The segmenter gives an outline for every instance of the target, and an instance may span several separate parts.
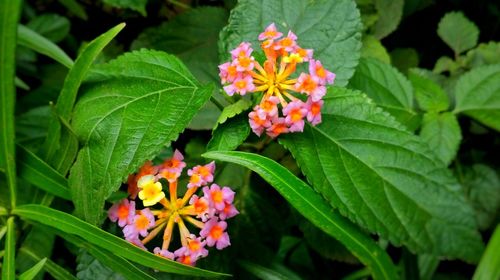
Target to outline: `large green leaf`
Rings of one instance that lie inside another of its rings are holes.
[[[13,209],[16,204],[16,185],[15,146],[14,113],[15,107],[16,93],[14,81],[15,79],[15,60],[17,25],[19,18],[19,14],[21,3],[19,0],[11,1],[0,1],[0,132],[0,171],[5,172],[10,194],[10,204]]]
[[[495,230],[490,240],[478,266],[473,276],[472,280],[481,280],[500,279],[500,251],[497,249],[500,248],[500,225],[498,225]]]
[[[92,244],[107,250],[116,255],[122,257],[131,261],[157,270],[162,271],[185,275],[205,277],[219,277],[228,275],[209,271],[184,265],[174,261],[154,255],[135,246],[125,240],[104,231],[69,214],[43,206],[37,205],[23,205],[16,208],[12,213],[19,216],[23,219],[33,222],[43,224],[49,226],[65,233],[62,237],[64,238],[67,234],[73,234],[87,241]]]
[[[69,180],[77,215],[94,224],[99,224],[105,199],[119,188],[122,181],[131,173],[137,170],[146,160],[151,159],[166,145],[177,138],[178,134],[188,125],[190,120],[209,98],[213,90],[213,86],[201,86],[178,59],[163,52],[143,50],[126,54],[106,64],[97,66],[94,70],[95,76],[92,81],[83,91],[83,95],[76,106],[73,118],[73,129],[85,146],[80,151],[76,162],[71,171]]]
[[[372,101],[358,91],[335,88],[330,88],[322,111],[324,121],[316,127],[306,126],[303,133],[288,134],[280,140],[292,153],[304,173],[315,189],[345,216],[396,245],[404,244],[414,252],[434,254],[451,258],[459,258],[472,262],[477,261],[483,249],[483,244],[476,227],[473,210],[468,206],[457,182],[441,161],[437,159],[421,139],[408,131],[398,123],[388,114],[375,106]]]
[[[438,157],[443,162],[447,165],[454,159],[457,153],[460,143],[462,139],[460,126],[455,115],[449,112],[440,113],[431,112],[424,114],[420,135],[424,141],[428,144],[431,149]]]
[[[352,75],[360,57],[361,39],[361,25],[359,12],[353,0],[322,1],[284,0],[241,0],[231,12],[229,20],[229,25],[225,27],[221,33],[219,44],[220,56],[225,59],[229,56],[229,51],[237,46],[243,41],[251,42],[256,50],[258,48],[257,37],[270,23],[274,22],[280,30],[286,34],[291,29],[298,37],[298,42],[301,47],[314,49],[314,56],[322,62],[325,67],[337,74],[335,84],[339,86],[345,86]]]
[[[15,217],[12,216],[7,219],[7,232],[6,239],[4,243],[5,244],[3,260],[2,269],[2,279],[7,280],[13,280],[16,278],[15,271],[15,265],[16,243],[16,238],[15,225],[14,221]]]
[[[437,33],[442,40],[451,48],[452,48],[456,55],[461,53],[476,46],[478,40],[479,34],[479,30],[475,24],[466,18],[462,12],[450,12],[445,15],[441,20],[438,25]]]
[[[415,128],[416,113],[413,110],[413,89],[411,83],[399,72],[393,67],[380,61],[369,58],[362,58],[353,77],[349,82],[349,87],[360,90],[366,93],[369,97],[373,99],[377,105],[385,109],[394,116],[397,120],[411,128]]]
[[[457,82],[455,88],[456,106],[454,110],[455,113],[461,112],[500,132],[500,82],[500,64],[493,65],[478,67],[461,76]]]
[[[373,33],[376,38],[381,39],[385,37],[394,31],[395,31],[398,25],[402,18],[403,12],[404,0],[375,0],[375,6],[377,10],[378,14],[378,19],[373,28]]]
[[[259,155],[248,153],[231,151],[208,152],[203,156],[208,158],[230,162],[242,165],[256,172],[271,185],[296,209],[306,218],[319,228],[342,243],[356,256],[366,265],[370,268],[375,279],[396,279],[395,268],[389,256],[368,236],[361,231],[353,224],[332,209],[324,199],[309,186],[299,179],[288,170],[274,161],[265,157]]]

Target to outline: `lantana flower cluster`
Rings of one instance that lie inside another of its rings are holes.
[[[129,197],[113,205],[108,212],[109,219],[121,227],[126,240],[147,251],[145,246],[163,231],[161,246],[153,248],[154,254],[189,265],[195,265],[196,261],[207,256],[209,252],[207,247],[214,247],[220,251],[230,245],[230,238],[227,232],[227,224],[226,220],[233,217],[239,213],[233,204],[235,192],[226,186],[221,187],[213,182],[214,178],[215,162],[204,165],[198,165],[187,171],[189,180],[185,194],[178,198],[178,179],[186,166],[183,155],[176,149],[172,157],[157,166],[148,161],[142,166],[137,174],[130,175],[128,179],[128,189]],[[181,247],[175,250],[170,249],[176,225],[179,232]],[[135,201],[138,196],[144,208],[139,210]],[[168,193],[164,193],[164,185],[168,184]]]
[[[263,96],[260,102],[249,115],[249,121],[253,132],[259,136],[265,131],[267,135],[274,138],[283,133],[294,132],[302,132],[304,127],[305,119],[314,126],[321,122],[321,109],[323,105],[323,97],[326,93],[326,85],[334,83],[335,74],[325,69],[320,61],[313,58],[313,49],[302,49],[297,43],[297,36],[290,30],[285,38],[278,30],[273,22],[257,37],[267,60],[261,65],[252,55],[253,50],[250,43],[244,41],[235,49],[231,51],[232,61],[219,65],[221,82],[226,93],[231,96],[235,94],[246,95],[247,93],[264,92]],[[295,75],[297,64],[308,63],[309,73],[300,73],[297,78],[289,78]],[[299,97],[304,94],[306,98]]]

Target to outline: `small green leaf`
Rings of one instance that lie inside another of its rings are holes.
[[[483,65],[496,64],[500,64],[500,42],[491,42],[487,43],[483,43],[479,44],[476,48],[471,50],[467,52],[466,57],[466,63],[472,68],[478,67]]]
[[[500,208],[500,179],[495,170],[485,165],[480,164],[476,164],[466,169],[465,167],[463,177],[464,181],[462,182],[466,189],[466,191],[469,202],[475,210],[478,224],[480,229],[485,230],[489,228],[495,220],[497,213]]]
[[[417,115],[413,110],[413,89],[410,82],[399,72],[391,66],[377,60],[369,58],[362,58],[353,77],[349,82],[349,87],[360,90],[366,93],[369,97],[373,99],[377,105],[385,109],[395,117],[399,121],[412,130],[416,128]]]
[[[146,16],[146,5],[148,0],[103,0],[103,2],[111,6],[119,8],[126,8],[139,12],[142,16]]]
[[[72,60],[65,52],[52,42],[29,28],[23,25],[19,25],[17,30],[18,34],[18,44],[29,48],[39,53],[47,56],[51,58],[60,63],[68,68],[72,67],[74,63]]]
[[[428,144],[432,151],[437,155],[439,159],[447,165],[455,158],[461,141],[462,139],[460,126],[455,115],[449,112],[440,113],[432,112],[424,114],[420,135],[424,141]]]
[[[270,268],[248,261],[239,261],[238,264],[244,269],[259,279],[266,280],[300,280],[301,278],[297,275],[294,274],[290,275],[290,273],[284,274],[280,271]]]
[[[361,57],[369,57],[377,59],[385,63],[390,64],[391,62],[391,58],[388,53],[386,49],[378,39],[371,35],[367,35],[363,36],[361,52]]]
[[[465,17],[462,12],[449,12],[439,21],[437,32],[440,38],[454,51],[456,56],[461,53],[476,46],[478,41],[479,34],[479,30],[475,24]]]
[[[10,1],[0,1],[0,98],[0,168],[6,175],[7,183],[10,195],[10,204],[13,209],[16,204],[16,195],[17,181],[15,161],[15,133],[14,116],[16,95],[15,82],[15,61],[17,25],[20,11],[21,1],[16,0]],[[14,279],[9,271],[9,278],[3,279]],[[11,269],[10,267],[3,269],[5,270]]]
[[[58,0],[58,2],[68,9],[71,12],[81,19],[83,20],[87,20],[88,17],[83,6],[75,0]]]
[[[418,66],[419,62],[419,57],[418,53],[415,49],[411,48],[397,48],[392,50],[390,54],[391,61],[393,66],[397,68],[401,73],[407,74],[409,69]]]
[[[229,52],[244,41],[252,43],[254,49],[258,49],[259,44],[257,40],[259,34],[271,23],[276,23],[279,30],[285,34],[290,30],[298,36],[298,43],[301,47],[314,49],[314,57],[320,60],[325,67],[336,74],[335,86],[345,86],[352,75],[359,59],[361,44],[361,25],[359,12],[356,8],[355,2],[351,0],[323,1],[281,0],[274,1],[266,0],[240,0],[237,5],[231,12],[228,25],[221,31],[219,43],[219,53],[223,61],[230,56]]]
[[[22,178],[28,182],[51,194],[67,200],[71,200],[71,196],[66,178],[32,152],[17,144],[17,151],[18,155],[17,158],[19,170],[18,174],[20,178]]]
[[[23,273],[19,276],[19,280],[30,280],[34,279],[37,275],[43,268],[47,260],[48,259],[44,258],[37,263],[31,268]]]
[[[484,66],[476,68],[461,76],[457,82],[455,88],[456,105],[453,113],[463,113],[500,132],[500,82],[500,64],[494,65]]]
[[[194,115],[208,100],[213,90],[213,86],[203,86],[198,83],[184,65],[176,57],[157,51],[142,50],[126,54],[110,62],[95,67],[93,81],[83,92],[82,96],[75,108],[72,126],[84,146],[80,151],[76,162],[71,171],[69,180],[77,215],[94,224],[99,224],[105,199],[120,187],[122,181],[131,173],[135,172],[145,161],[153,158],[166,145],[177,138],[178,134],[187,126]]]
[[[219,116],[215,125],[214,130],[216,130],[219,124],[223,124],[229,119],[239,114],[248,109],[252,106],[252,102],[250,100],[246,99],[241,99],[236,102],[225,107]]]
[[[23,237],[22,243],[20,247],[16,256],[16,268],[18,272],[23,272],[28,270],[43,259],[45,258],[48,260],[52,254],[54,247],[55,238],[55,234],[53,233],[45,227],[35,225],[30,227],[28,232]],[[26,250],[32,252],[38,256],[39,258],[35,260],[30,256],[25,253]],[[35,278],[40,280],[44,278],[44,273],[41,273]]]
[[[390,115],[378,108],[360,92],[336,88],[330,88],[324,99],[322,114],[323,122],[315,127],[307,125],[302,133],[292,133],[280,138],[280,142],[291,151],[301,169],[313,186],[330,204],[354,222],[398,246],[403,244],[413,251],[420,253],[430,253],[451,258],[459,258],[471,262],[478,261],[483,248],[483,244],[475,222],[473,209],[467,205],[458,183],[443,163],[434,156],[426,143],[395,121]]]
[[[49,226],[65,233],[75,235],[95,245],[107,250],[116,255],[145,266],[162,271],[185,275],[204,277],[220,277],[229,275],[208,271],[201,269],[184,265],[179,263],[165,258],[159,257],[149,252],[145,251],[118,237],[104,231],[69,214],[43,206],[37,205],[23,205],[16,208],[12,213],[28,221],[39,223]],[[61,237],[65,238],[65,234]]]
[[[362,232],[357,227],[332,209],[322,197],[309,186],[299,179],[288,170],[272,160],[259,155],[249,153],[230,151],[209,152],[203,155],[204,157],[239,164],[257,173],[272,186],[296,209],[306,218],[322,230],[342,243],[367,266],[372,270],[372,274],[375,279],[396,279],[395,268],[391,261],[390,257],[369,237]]]
[[[385,37],[394,31],[395,31],[400,22],[402,18],[403,12],[404,0],[375,0],[375,6],[379,15],[376,23],[373,27],[373,33],[376,38],[381,39]]]
[[[5,246],[3,259],[2,270],[2,279],[7,280],[15,280],[16,275],[15,274],[15,268],[16,238],[15,225],[14,221],[14,217],[10,216],[7,220],[7,234],[5,242]]]
[[[54,262],[49,259],[48,258],[45,264],[44,269],[44,270],[50,274],[51,276],[57,280],[76,280],[76,277],[75,277],[69,272]],[[20,253],[26,255],[35,261],[40,261],[42,258],[36,254],[36,253],[29,249],[24,247],[20,247]]]
[[[55,14],[43,14],[34,18],[27,23],[26,27],[27,27],[42,36],[50,40],[55,43],[59,42],[65,38],[69,32],[70,28],[70,21],[65,17]]]
[[[500,225],[498,225],[488,243],[487,247],[475,272],[472,279],[475,280],[481,280],[500,279],[500,251],[497,249],[500,248]]]
[[[447,56],[442,56],[437,60],[433,69],[433,72],[439,74],[445,72],[450,72],[453,76],[456,72],[456,71],[460,69],[460,65],[456,61],[451,58]]]
[[[440,112],[448,109],[449,105],[448,97],[445,91],[441,87],[441,86],[432,80],[426,77],[419,71],[415,69],[409,70],[409,78],[414,88],[415,92],[415,96],[419,105],[423,110],[433,112]]]
[[[15,86],[24,90],[30,90],[30,89],[29,85],[18,77],[16,75],[15,80]]]
[[[234,150],[242,143],[243,143],[248,136],[250,132],[250,128],[248,118],[245,113],[230,119],[226,122],[213,131],[211,139],[207,145],[207,150],[210,151]]]

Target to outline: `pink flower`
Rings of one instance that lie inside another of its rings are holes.
[[[169,259],[174,260],[174,253],[171,252],[165,249],[161,249],[160,247],[157,247],[153,249],[154,254],[155,254],[163,257]]]
[[[281,37],[283,34],[280,32],[278,32],[276,27],[274,23],[271,23],[265,30],[265,31],[259,34],[258,39],[260,41],[267,40],[265,39],[272,40],[277,39]]]
[[[291,31],[289,31],[287,36],[279,41],[278,41],[276,45],[274,46],[275,50],[283,50],[287,52],[291,52],[295,50],[297,46],[296,39],[297,41],[297,36]]]
[[[303,49],[299,47],[298,49],[297,47],[296,53],[306,62],[311,60],[313,56],[313,50],[311,49]]]
[[[230,241],[228,233],[224,231],[227,229],[227,224],[224,220],[219,222],[217,218],[213,218],[208,221],[200,232],[200,235],[205,238],[208,246],[213,248],[214,244],[219,251],[226,247],[230,245]]]
[[[189,188],[202,186],[212,182],[213,180],[213,173],[215,169],[215,162],[213,161],[208,164],[203,166],[200,165],[196,166],[192,169],[188,170],[188,175],[191,176],[189,182],[187,186]]]
[[[324,68],[319,60],[317,60],[311,59],[309,65],[309,71],[311,75],[318,78],[321,85],[329,84],[333,84],[336,75],[333,73],[329,71]]]
[[[233,61],[233,64],[236,65],[236,70],[239,72],[251,71],[254,67],[255,66],[254,62],[255,60],[253,56],[241,56],[239,57]]]
[[[275,117],[278,113],[278,109],[277,105],[279,102],[279,98],[275,96],[271,96],[267,98],[262,100],[260,104],[256,106],[256,110],[259,116],[259,118],[264,119],[268,117],[271,118]]]
[[[239,212],[232,203],[225,203],[225,206],[223,210],[219,211],[219,217],[221,220],[225,220],[233,217],[240,213]]]
[[[238,93],[244,96],[247,92],[251,92],[255,89],[255,85],[253,83],[253,78],[249,75],[244,75],[246,76],[236,78],[233,83],[228,85],[224,87],[224,89],[228,95],[232,96],[234,93]]]
[[[318,77],[311,75],[303,73],[299,76],[299,77],[296,84],[295,85],[295,89],[300,92],[305,93],[312,97],[312,100],[315,102],[319,101],[326,93],[326,87],[320,84],[320,80]]]
[[[238,47],[231,51],[232,59],[236,59],[240,57],[250,57],[253,50],[251,47],[251,44],[247,42],[242,42]]]
[[[209,252],[208,251],[205,247],[206,243],[206,241],[201,239],[201,237],[197,237],[197,238],[192,234],[188,240],[187,243],[187,247],[182,247],[187,249],[188,253],[191,257],[195,261],[202,257],[206,257],[207,256]]]
[[[272,125],[266,130],[266,134],[272,138],[276,138],[278,136],[283,133],[287,133],[289,132],[288,127],[286,123],[285,118],[274,118],[272,121]]]
[[[153,213],[148,209],[150,208],[146,208],[142,210],[141,209],[140,214],[135,215],[131,224],[129,224],[123,228],[123,232],[127,240],[133,240],[140,235],[144,237],[148,234],[148,230],[155,225],[155,219]]]
[[[236,79],[239,74],[237,70],[237,66],[234,64],[228,62],[218,66],[220,71],[219,75],[221,79],[221,84],[225,84],[227,82],[231,83]]]
[[[306,107],[308,111],[307,115],[307,119],[312,125],[316,125],[320,123],[322,121],[321,114],[321,109],[323,105],[323,100],[320,100],[316,102],[313,102],[311,97],[309,97],[306,103]]]
[[[266,128],[271,126],[271,121],[267,117],[263,118],[261,118],[256,110],[258,110],[258,106],[256,106],[254,110],[255,111],[250,112],[249,115],[249,122],[252,129],[254,133],[260,136],[265,129]]]
[[[304,118],[309,111],[305,108],[305,104],[299,100],[290,102],[283,110],[283,114],[287,117],[285,119],[286,123],[289,127],[289,132],[298,132],[298,131],[302,132],[304,127]]]
[[[147,251],[147,249],[144,245],[139,239],[138,236],[133,236],[135,237],[127,238],[128,237],[124,238],[127,239],[125,240],[136,246],[142,249]]]
[[[108,211],[108,215],[109,219],[113,222],[117,222],[118,220],[118,226],[123,227],[128,224],[132,222],[134,217],[135,211],[135,203],[134,201],[130,201],[126,199],[124,199],[118,203],[113,204],[113,205]]]
[[[208,187],[204,187],[203,189],[204,197],[209,200],[210,206],[211,206],[220,211],[224,210],[225,206],[225,203],[231,203],[233,202],[235,193],[228,187],[223,187],[222,189],[216,184],[212,184],[210,188]]]
[[[185,168],[186,164],[183,160],[184,158],[182,154],[176,149],[172,158],[167,159],[161,164],[158,175],[157,174],[157,179],[164,178],[171,183],[175,182],[181,174],[183,169]]]

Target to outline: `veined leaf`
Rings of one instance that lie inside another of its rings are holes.
[[[60,197],[64,199],[71,200],[71,196],[66,178],[49,165],[42,160],[36,155],[30,151],[19,145],[18,146],[18,155],[17,159],[19,166],[19,176],[35,186],[36,186],[53,195]]]
[[[44,258],[37,263],[31,268],[23,273],[19,276],[19,280],[30,280],[34,279],[37,275],[43,268],[47,260],[48,259]]]
[[[377,60],[369,58],[362,58],[353,77],[349,82],[349,87],[360,90],[366,93],[369,97],[373,99],[377,105],[385,109],[395,117],[399,121],[412,130],[416,128],[415,124],[416,114],[413,110],[413,89],[410,82],[399,72],[393,67]]]
[[[235,48],[243,41],[251,42],[255,50],[260,45],[257,40],[259,34],[272,22],[277,24],[278,29],[286,34],[290,30],[298,36],[298,43],[301,47],[314,49],[314,57],[320,60],[325,67],[336,74],[335,85],[340,86],[345,86],[352,75],[360,57],[361,39],[360,31],[362,27],[359,13],[353,0],[322,1],[284,0],[241,0],[231,12],[228,24],[220,34],[219,49],[220,56],[224,59],[230,55],[229,51]]]
[[[131,173],[135,171],[147,160],[151,159],[166,145],[173,141],[188,124],[195,114],[209,98],[213,90],[213,86],[201,86],[178,59],[163,52],[143,50],[126,54],[108,63],[95,68],[93,82],[83,90],[83,95],[76,106],[72,125],[76,134],[85,145],[80,151],[76,162],[71,171],[69,181],[77,215],[94,224],[99,224],[105,199],[119,188],[122,181]]]
[[[430,112],[425,114],[424,115],[420,135],[424,141],[428,144],[432,151],[437,155],[439,159],[447,165],[455,158],[462,138],[460,126],[455,115],[450,112],[438,113]]]
[[[446,93],[439,84],[429,78],[425,77],[423,72],[418,69],[412,69],[409,73],[409,78],[415,90],[415,96],[419,105],[423,110],[435,112],[440,112],[448,109],[449,105],[448,97]]]
[[[477,45],[479,34],[479,30],[475,24],[466,18],[462,12],[450,12],[445,15],[441,20],[438,25],[437,32],[439,36],[455,53],[457,55],[467,50],[472,48]]]
[[[15,160],[15,133],[14,116],[16,95],[15,82],[15,71],[16,33],[16,28],[19,18],[19,14],[21,3],[19,0],[13,0],[11,1],[0,1],[0,97],[0,169],[5,172],[10,195],[10,204],[13,209],[16,204],[16,188],[17,182]],[[7,280],[12,278],[3,278]],[[3,269],[8,271],[8,268]]]
[[[15,269],[16,237],[15,228],[14,217],[10,216],[7,221],[7,234],[5,242],[5,246],[3,259],[2,270],[2,279],[7,280],[15,280],[16,275],[15,274]]]
[[[60,63],[68,68],[72,67],[74,63],[72,60],[65,52],[52,42],[29,28],[23,25],[19,25],[17,30],[18,34],[18,44],[29,48],[39,53],[47,56],[51,58]]]
[[[500,64],[478,67],[461,76],[455,85],[456,106],[453,113],[463,113],[492,128],[500,132],[500,82]]]
[[[500,279],[500,253],[498,249],[500,246],[500,225],[498,225],[495,230],[490,240],[478,266],[473,276],[472,280],[479,280]]]
[[[403,12],[404,0],[375,0],[375,6],[377,10],[378,15],[378,19],[373,28],[373,33],[376,38],[381,39],[385,37],[394,31],[395,31],[400,22],[402,18]]]
[[[243,143],[248,136],[250,132],[250,127],[247,114],[242,114],[230,119],[226,122],[224,124],[220,125],[213,131],[211,139],[207,145],[207,151],[235,150],[241,143]]]
[[[105,249],[116,255],[127,259],[139,264],[162,271],[185,275],[205,277],[219,277],[228,275],[222,274],[180,264],[180,263],[163,258],[143,250],[120,238],[104,231],[69,214],[43,206],[37,205],[22,205],[13,210],[13,214],[19,216],[23,219],[46,225],[61,231],[67,234],[73,234],[95,245]]]
[[[443,163],[435,158],[425,143],[418,137],[407,131],[388,114],[375,106],[366,96],[357,91],[335,88],[330,88],[322,110],[323,122],[316,127],[306,126],[303,133],[289,134],[279,140],[292,152],[302,170],[315,189],[327,199],[332,207],[338,208],[341,213],[353,221],[397,245],[404,244],[414,252],[427,253],[454,258],[459,258],[471,262],[477,261],[482,252],[483,244],[476,225],[472,208],[468,206],[457,182]]]
[[[262,156],[254,154],[241,152],[229,151],[224,152],[223,151],[205,153],[203,156],[208,158],[230,162],[242,165],[252,170],[257,173],[272,186],[296,209],[306,218],[323,231],[335,238],[345,245],[363,263],[370,268],[375,279],[396,279],[395,268],[389,256],[369,237],[362,232],[357,227],[332,209],[324,199],[309,186],[299,179],[288,170],[272,160]]]

